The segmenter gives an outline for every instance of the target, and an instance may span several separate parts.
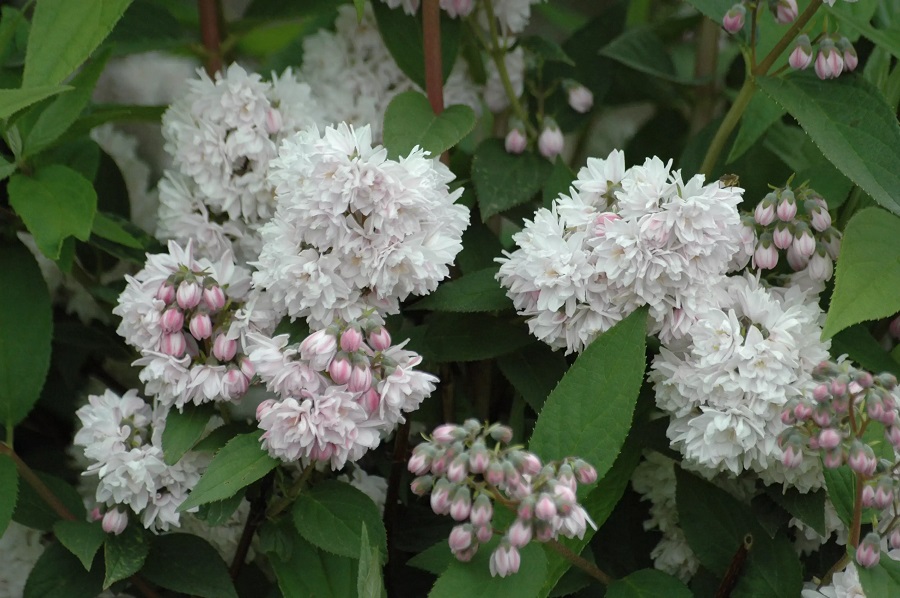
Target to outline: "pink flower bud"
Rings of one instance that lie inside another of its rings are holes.
[[[300,346],[301,358],[311,360],[314,356],[325,355],[330,355],[337,349],[337,342],[335,337],[324,330],[318,330],[307,337],[301,342]]]
[[[102,528],[104,532],[118,535],[122,533],[127,526],[128,522],[128,514],[117,509],[113,509],[104,514],[102,520]]]
[[[800,44],[799,39],[789,57],[789,63],[791,67],[797,70],[802,70],[808,68],[812,62],[813,55],[808,36],[799,36],[802,37],[806,37],[806,46]]]
[[[431,466],[432,461],[430,457],[426,452],[423,451],[411,456],[408,465],[408,470],[412,473],[418,476],[422,476],[428,472]]]
[[[804,421],[810,418],[813,412],[812,407],[804,403],[800,402],[794,408],[794,414],[798,421]]]
[[[834,269],[833,262],[830,257],[821,252],[816,252],[809,261],[807,265],[810,277],[814,280],[825,281],[831,279]]]
[[[791,444],[790,444],[784,449],[783,454],[782,462],[786,468],[796,468],[803,462],[803,454],[802,449]]]
[[[620,215],[610,212],[604,212],[597,215],[594,220],[592,229],[591,231],[594,237],[599,238],[604,238],[606,234],[606,230],[609,223],[618,220],[622,220]]]
[[[545,119],[545,126],[538,139],[538,148],[541,155],[548,159],[553,160],[557,155],[561,153],[564,147],[564,139],[561,131],[552,119]]]
[[[761,270],[773,269],[777,264],[778,260],[778,252],[774,244],[768,245],[764,244],[761,239],[757,246],[753,256],[753,263],[755,267]]]
[[[252,380],[255,374],[255,368],[252,362],[247,358],[245,357],[240,360],[239,366],[241,371],[248,380]]]
[[[875,566],[879,563],[881,551],[880,544],[880,536],[876,533],[870,531],[856,549],[856,560],[859,565],[865,568],[870,568]]]
[[[259,421],[263,419],[274,407],[278,402],[273,399],[268,399],[263,401],[257,406],[256,411],[256,419]]]
[[[819,407],[813,411],[812,416],[813,421],[820,427],[826,427],[831,425],[832,421],[831,414],[827,408]]]
[[[889,477],[883,477],[879,482],[875,490],[873,500],[874,506],[880,509],[885,509],[893,503],[894,496],[893,487],[893,480]]]
[[[518,572],[520,565],[520,555],[517,549],[507,543],[501,543],[494,551],[490,558],[489,567],[492,577],[496,576],[505,577],[511,574]]]
[[[513,128],[506,135],[504,143],[507,153],[518,155],[522,153],[526,149],[527,143],[527,139],[524,133],[519,128]]]
[[[474,501],[470,514],[470,520],[473,525],[478,526],[484,526],[490,524],[493,514],[492,504],[490,498],[485,494],[479,494]]]
[[[844,70],[850,72],[856,69],[858,65],[858,57],[855,49],[850,41],[845,37],[843,37],[838,41],[837,48],[841,53],[844,65]]]
[[[805,269],[808,264],[809,259],[801,254],[795,244],[792,243],[787,252],[787,262],[794,271],[799,271]]]
[[[493,535],[493,528],[489,525],[483,525],[476,528],[476,537],[480,543],[484,543],[488,542],[492,539]]]
[[[528,496],[520,501],[517,511],[518,518],[529,522],[534,516],[534,510],[536,502],[534,496]]]
[[[842,396],[846,394],[848,389],[848,382],[843,376],[833,379],[831,385],[831,393],[836,397]]]
[[[822,402],[827,401],[830,397],[830,391],[828,385],[824,384],[820,384],[813,390],[813,398],[818,402]]]
[[[457,525],[452,529],[448,539],[448,541],[451,551],[454,553],[462,551],[470,547],[473,540],[472,525]]]
[[[488,431],[491,438],[501,443],[507,444],[512,441],[513,432],[510,427],[499,424],[495,424],[490,427]]]
[[[458,426],[454,424],[444,424],[437,427],[433,432],[432,436],[435,442],[442,444],[449,444],[455,441],[460,437],[460,433],[464,434],[464,431]]]
[[[183,356],[186,350],[186,341],[182,332],[178,331],[173,333],[162,335],[160,343],[160,352],[179,358]]]
[[[535,516],[540,520],[549,522],[556,516],[557,512],[555,503],[551,496],[547,494],[542,494],[535,505]]]
[[[885,437],[896,449],[900,450],[900,428],[896,425],[891,425],[885,429]]]
[[[103,513],[101,513],[99,507],[95,506],[90,512],[89,517],[90,521],[100,521],[103,517]]]
[[[815,253],[816,247],[816,242],[809,230],[804,228],[805,229],[798,230],[793,243],[797,246],[797,251],[803,256],[809,258]]]
[[[174,286],[168,282],[164,282],[158,289],[156,294],[156,298],[162,301],[168,305],[172,303],[175,299],[176,294]]]
[[[872,506],[874,502],[875,498],[875,491],[872,486],[867,484],[863,488],[861,495],[862,505],[867,508]]]
[[[597,470],[589,464],[582,460],[576,460],[574,464],[575,473],[580,484],[592,484],[597,481]]]
[[[522,548],[530,542],[532,537],[532,531],[531,524],[523,521],[520,519],[516,519],[507,532],[506,536],[510,544],[515,547]]]
[[[202,312],[198,312],[192,317],[189,325],[189,329],[192,335],[198,340],[202,340],[210,337],[212,333],[212,323],[208,314]]]
[[[222,385],[224,397],[228,400],[235,400],[243,396],[247,391],[249,387],[249,380],[238,368],[229,368],[223,377]]]
[[[470,492],[468,488],[464,486],[458,489],[454,494],[450,507],[450,514],[453,519],[457,521],[462,521],[468,519],[470,514],[471,504]]]
[[[349,327],[341,333],[340,342],[340,346],[342,350],[348,353],[354,353],[359,349],[362,343],[363,339],[361,332],[353,327]]]
[[[832,225],[832,220],[829,211],[825,208],[819,208],[812,213],[811,218],[811,224],[814,229],[819,232],[823,232]]]
[[[356,365],[352,367],[351,374],[347,383],[348,385],[348,390],[352,392],[364,392],[371,388],[373,378],[371,369],[369,367],[362,365]]]
[[[783,424],[790,426],[796,423],[796,419],[794,415],[793,409],[787,408],[782,411],[780,418]]]
[[[282,129],[283,123],[283,119],[280,111],[274,108],[269,108],[266,112],[266,116],[265,120],[266,130],[269,135],[275,135]]]
[[[444,480],[439,480],[432,491],[430,499],[431,509],[437,514],[441,515],[449,513],[450,505],[450,484]]]
[[[829,451],[827,451],[823,458],[823,462],[826,468],[834,469],[843,466],[843,452],[841,448],[836,448]]]
[[[211,312],[216,312],[224,307],[226,300],[224,292],[220,286],[216,285],[211,286],[203,289],[203,300],[204,302]]]
[[[767,199],[763,199],[756,207],[754,213],[754,219],[760,226],[767,226],[775,220],[775,208],[773,203]]]
[[[487,469],[491,461],[489,452],[483,448],[479,450],[474,447],[473,448],[469,455],[469,471],[474,474],[484,473]]]
[[[577,112],[582,114],[588,112],[592,108],[594,100],[592,92],[583,85],[577,84],[569,87],[568,92],[568,102],[571,108]]]
[[[370,415],[378,411],[381,404],[381,396],[374,387],[371,387],[363,393],[357,400],[363,407],[366,411],[366,413]]]
[[[742,29],[744,25],[746,9],[743,4],[738,3],[732,6],[723,18],[723,27],[728,33],[732,34],[736,33]]]
[[[844,65],[842,57],[835,47],[834,43],[830,38],[824,38],[819,45],[819,51],[815,65],[815,72],[820,79],[828,79],[837,77],[841,74]]]
[[[779,249],[783,250],[789,248],[794,240],[794,235],[792,234],[788,225],[782,222],[780,222],[776,227],[772,237],[774,245]]]
[[[798,8],[796,0],[778,0],[778,1],[775,11],[776,22],[783,24],[788,24],[796,20],[798,13]]]
[[[178,305],[183,309],[192,309],[198,305],[202,297],[202,291],[199,285],[195,282],[184,280],[179,284],[176,294],[176,300]]]
[[[893,549],[900,549],[900,527],[895,527],[892,531],[889,540],[890,544]]]
[[[212,352],[215,357],[221,362],[226,362],[231,360],[235,356],[237,349],[237,342],[232,339],[228,339],[225,334],[218,334],[214,340]]]
[[[467,466],[468,456],[464,453],[455,458],[450,464],[447,471],[447,477],[451,482],[458,483],[462,482],[467,477],[468,473]]]
[[[418,496],[423,496],[429,492],[430,492],[433,486],[433,476],[418,476],[411,482],[411,491]]]
[[[877,466],[877,460],[871,447],[855,440],[849,452],[848,461],[850,468],[857,472],[866,476],[872,476]]]
[[[385,327],[379,327],[368,334],[368,344],[376,351],[384,351],[391,347],[391,337],[390,335]]]
[[[164,331],[170,333],[182,330],[184,322],[184,315],[182,311],[175,307],[164,310],[160,322]]]
[[[786,190],[782,192],[782,198],[776,209],[776,214],[781,221],[790,222],[794,219],[797,213],[797,205],[792,192]]]
[[[535,454],[528,452],[523,452],[521,456],[521,460],[519,463],[522,473],[530,475],[536,475],[541,471],[542,465],[541,461]]]
[[[494,486],[497,486],[503,483],[504,479],[504,469],[502,464],[498,461],[492,461],[485,472],[485,478],[488,483]]]
[[[824,428],[819,434],[818,438],[819,446],[824,449],[829,450],[838,447],[841,441],[841,434],[837,429],[831,428]]]
[[[353,368],[345,355],[340,354],[331,361],[328,367],[328,372],[335,384],[341,385],[349,383]]]

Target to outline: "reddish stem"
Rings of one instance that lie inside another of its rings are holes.
[[[202,42],[206,52],[205,68],[210,77],[222,69],[221,40],[221,35],[219,23],[219,9],[217,0],[198,0],[198,9]]]
[[[440,18],[439,0],[423,0],[423,32],[426,93],[434,113],[439,114],[444,110],[441,43]]]

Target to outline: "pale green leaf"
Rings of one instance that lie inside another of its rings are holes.
[[[872,598],[892,597],[900,595],[900,561],[896,561],[883,554],[877,566],[869,568],[857,567],[861,584],[866,596]]]
[[[91,232],[94,235],[121,245],[135,249],[144,249],[143,244],[124,228],[119,222],[102,212],[97,212],[94,219]]]
[[[282,593],[285,597],[345,598],[355,595],[358,567],[356,559],[339,556],[319,549],[300,537],[294,537],[292,553],[286,559],[276,554],[271,554],[269,560]]]
[[[755,93],[741,118],[741,125],[731,149],[726,163],[730,163],[741,157],[766,131],[772,125],[780,119],[786,111],[764,93]]]
[[[823,473],[828,496],[833,505],[838,516],[846,525],[850,524],[853,516],[855,497],[855,475],[849,467],[845,465],[835,469],[824,468]]]
[[[423,94],[415,91],[409,91],[396,95],[387,107],[384,118],[384,144],[392,157],[406,157],[416,145],[429,152],[432,157],[437,157],[454,146],[475,128],[476,116],[470,107],[463,105],[451,105],[438,115],[434,113],[428,100]]]
[[[49,97],[71,89],[73,89],[69,86],[46,85],[44,86],[34,87],[19,89],[0,89],[0,119],[4,119],[24,108]]]
[[[357,580],[357,591],[359,598],[380,598],[385,590],[382,579],[381,557],[378,548],[370,543],[365,522],[363,522],[361,529],[361,539]]]

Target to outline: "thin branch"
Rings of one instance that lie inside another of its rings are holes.
[[[423,0],[423,34],[425,69],[426,93],[434,113],[439,114],[444,111],[443,83],[443,70],[441,48],[440,12],[439,0]]]
[[[218,0],[197,0],[201,34],[201,39],[206,53],[205,68],[210,77],[222,69],[222,60],[221,41],[222,37],[220,25],[220,12]]]
[[[552,539],[544,543],[574,565],[604,585],[607,586],[612,583],[613,579],[594,564],[575,553],[567,547],[555,540]]]
[[[700,24],[695,53],[696,54],[694,75],[697,80],[708,80],[705,84],[698,87],[696,101],[693,108],[691,120],[691,130],[695,133],[704,128],[712,119],[715,105],[718,97],[715,76],[717,67],[719,39],[721,29],[719,24],[708,18],[703,18]]]
[[[43,482],[27,464],[8,446],[4,443],[0,443],[0,454],[4,454],[10,457],[14,462],[19,474],[35,491],[41,498],[61,519],[72,521],[78,520],[60,500]]]

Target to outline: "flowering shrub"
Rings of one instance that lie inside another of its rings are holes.
[[[900,151],[898,10],[892,3],[809,0],[571,3],[531,0],[358,0],[341,2],[104,0],[37,0],[4,5],[0,19],[0,597],[187,596],[459,596],[884,597],[900,595]]]

